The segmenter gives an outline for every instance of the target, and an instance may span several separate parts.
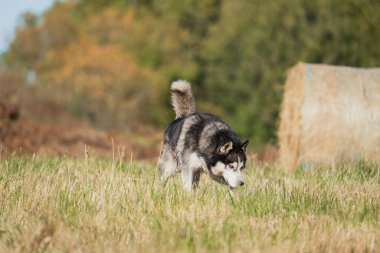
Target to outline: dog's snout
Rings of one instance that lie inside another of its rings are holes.
[[[239,183],[241,187],[242,186],[244,185],[244,181],[240,181]]]

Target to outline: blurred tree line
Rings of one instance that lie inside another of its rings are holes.
[[[150,0],[79,0],[57,2],[40,17],[26,13],[6,56],[7,65],[21,74],[31,70],[36,72],[36,87],[48,97],[58,101],[74,114],[83,117],[96,126],[104,128],[138,127],[141,123],[163,127],[175,116],[170,108],[169,95],[170,82],[179,78],[192,81],[198,109],[220,115],[239,135],[251,138],[256,147],[276,140],[276,129],[283,85],[287,69],[300,61],[360,67],[380,67],[380,2],[376,0],[282,0],[270,1],[248,0],[235,1],[229,0],[187,0],[183,1],[167,0],[156,1]]]

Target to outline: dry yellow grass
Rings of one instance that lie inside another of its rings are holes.
[[[250,167],[245,172],[246,185],[232,194],[224,187],[211,182],[207,177],[203,177],[199,189],[189,194],[183,190],[178,177],[163,185],[157,180],[154,166],[145,164],[93,159],[85,160],[74,160],[66,158],[14,158],[4,158],[0,162],[0,252],[380,252],[380,174],[378,165],[363,163],[339,166],[335,169],[325,170],[284,172],[268,167]]]

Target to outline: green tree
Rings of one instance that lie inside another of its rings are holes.
[[[207,101],[218,107],[232,127],[241,135],[253,137],[254,141],[259,145],[269,141],[275,142],[276,137],[276,124],[286,70],[293,65],[300,61],[363,67],[372,67],[379,65],[380,47],[380,35],[378,13],[380,13],[380,3],[375,1],[353,0],[346,1],[328,0],[300,1],[302,0],[252,1],[224,1],[219,22],[212,28],[211,33],[204,44],[202,55],[206,64],[204,76]]]

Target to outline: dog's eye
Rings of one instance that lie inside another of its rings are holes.
[[[235,168],[234,167],[232,164],[230,164],[227,166],[231,169]]]

